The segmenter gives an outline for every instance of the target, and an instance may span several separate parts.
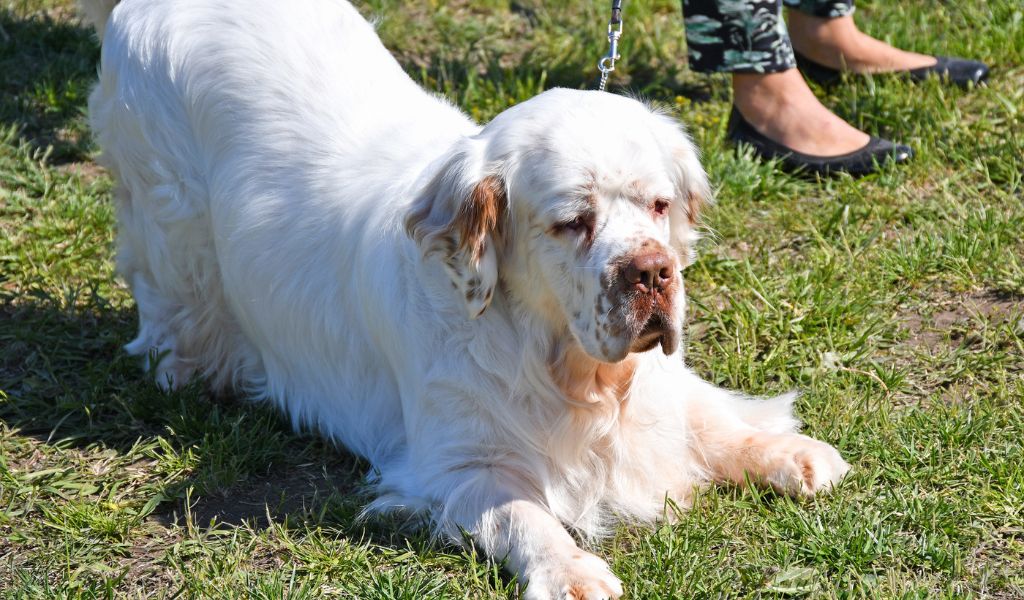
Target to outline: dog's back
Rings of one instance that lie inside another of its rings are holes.
[[[91,121],[107,165],[119,180],[119,271],[133,289],[140,313],[140,335],[126,347],[130,352],[150,356],[159,384],[176,386],[201,373],[216,387],[240,386],[252,394],[277,399],[296,422],[318,425],[371,459],[389,446],[378,424],[400,419],[394,380],[381,370],[388,363],[366,341],[390,335],[369,312],[402,308],[378,306],[382,299],[395,298],[396,279],[378,276],[401,268],[401,255],[413,246],[400,230],[410,188],[440,149],[477,129],[463,114],[426,93],[406,76],[361,16],[348,3],[317,0],[299,3],[241,0],[128,0],[118,5],[104,27],[100,83],[90,99]],[[365,395],[356,402],[332,397],[339,388]],[[101,14],[109,1],[91,0],[91,14]],[[355,376],[376,385],[352,385]],[[332,343],[322,348],[309,342],[326,339]]]

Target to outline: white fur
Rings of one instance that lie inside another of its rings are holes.
[[[127,350],[149,357],[158,385],[176,386],[197,375],[277,404],[297,425],[316,428],[373,463],[378,495],[369,510],[399,510],[427,514],[439,533],[459,542],[462,530],[521,577],[528,598],[618,598],[622,586],[600,559],[581,550],[566,528],[584,537],[598,536],[618,521],[651,522],[664,514],[666,497],[685,505],[694,488],[712,480],[743,482],[746,477],[791,493],[810,494],[836,483],[848,468],[833,448],[795,433],[790,397],[754,401],[706,384],[684,366],[677,338],[685,305],[679,272],[692,254],[694,213],[710,192],[694,148],[676,123],[631,99],[595,92],[552,90],[504,112],[484,128],[413,83],[381,44],[370,25],[345,1],[127,0],[110,11],[109,1],[85,0],[88,17],[103,30],[101,78],[90,100],[91,122],[107,164],[118,180],[118,268],[138,301],[141,328]],[[645,297],[622,279],[622,267],[646,252],[657,252],[676,274],[671,287]],[[671,354],[638,348],[656,312],[661,320],[652,335]],[[634,299],[662,298],[660,307],[644,313]],[[584,230],[564,226],[583,213],[590,217]]]

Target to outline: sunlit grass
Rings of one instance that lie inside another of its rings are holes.
[[[724,77],[701,77],[686,70],[678,4],[673,0],[627,2],[623,57],[611,87],[659,102],[689,127],[718,191],[698,260],[686,273],[691,307],[688,360],[711,381],[755,393],[803,392],[797,407],[810,433],[837,445],[855,469],[833,495],[802,503],[749,489],[711,488],[675,522],[653,530],[622,529],[601,547],[632,597],[1024,598],[1024,267],[1022,169],[1024,150],[1024,9],[1015,0],[963,3],[928,1],[859,3],[859,20],[871,33],[913,50],[978,57],[994,67],[990,86],[966,91],[891,77],[855,78],[818,94],[858,127],[910,143],[918,154],[912,164],[859,180],[812,181],[790,176],[722,144],[729,103]],[[108,176],[95,166],[82,112],[98,54],[92,35],[75,22],[67,2],[21,0],[0,6],[0,499],[0,596],[16,598],[172,597],[259,598],[503,598],[515,596],[515,582],[478,554],[434,543],[419,529],[400,531],[397,523],[357,521],[364,464],[312,434],[296,434],[276,411],[235,398],[212,398],[200,383],[172,394],[159,393],[121,349],[135,326],[134,304],[113,273],[114,220]],[[362,7],[412,76],[482,121],[550,86],[593,87],[605,42],[605,3],[370,1]]]

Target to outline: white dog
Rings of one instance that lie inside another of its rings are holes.
[[[342,0],[124,0],[84,0],[104,38],[100,81],[90,100],[91,124],[118,185],[119,269],[137,300],[141,330],[127,350],[151,357],[158,384],[174,386],[200,374],[214,386],[238,389],[278,404],[298,426],[315,427],[373,463],[378,495],[370,510],[399,510],[428,515],[439,534],[461,542],[463,532],[517,575],[527,598],[616,598],[623,587],[601,559],[579,548],[575,537],[593,538],[618,521],[650,522],[665,514],[666,498],[685,506],[695,489],[708,481],[755,481],[788,493],[808,496],[835,484],[849,468],[833,447],[796,433],[790,396],[759,401],[715,388],[685,368],[679,341],[685,304],[681,271],[692,255],[697,212],[710,193],[695,150],[677,123],[636,101],[605,93],[555,89],[510,109],[482,128],[445,101],[423,91],[404,73],[357,11]]]

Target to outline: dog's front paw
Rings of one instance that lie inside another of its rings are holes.
[[[769,458],[765,475],[766,481],[777,491],[798,497],[810,497],[819,492],[830,490],[851,469],[835,448],[827,444],[800,434],[778,435],[767,449]]]
[[[523,597],[526,600],[600,600],[621,598],[623,591],[621,583],[603,560],[591,554],[577,549],[563,557],[553,558],[529,573],[527,584]]]

